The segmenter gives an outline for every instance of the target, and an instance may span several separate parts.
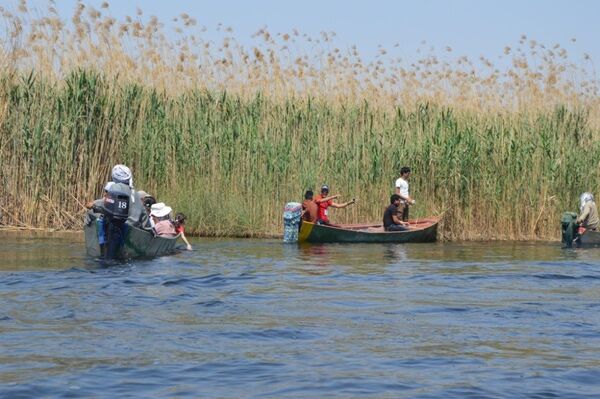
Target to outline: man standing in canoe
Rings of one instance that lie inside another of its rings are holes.
[[[398,216],[402,221],[407,222],[409,215],[409,207],[415,204],[415,200],[410,197],[409,192],[409,185],[408,181],[411,174],[411,170],[408,166],[403,166],[400,171],[400,177],[396,180],[395,187],[396,187],[395,192],[400,198],[400,204],[398,208]]]
[[[328,213],[328,207],[339,208],[337,209],[344,208],[355,203],[354,199],[350,201],[340,204],[332,201],[341,195],[328,196],[329,192],[329,188],[326,184],[321,187],[321,194],[314,199],[318,207],[317,223],[325,225],[336,226],[329,222]]]

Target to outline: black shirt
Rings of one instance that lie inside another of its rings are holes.
[[[398,208],[395,204],[390,204],[386,209],[383,216],[383,224],[385,228],[389,227],[390,225],[395,224],[393,220],[393,215],[397,214]]]

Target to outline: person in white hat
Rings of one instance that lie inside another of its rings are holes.
[[[162,202],[151,205],[151,210],[150,215],[153,219],[155,224],[154,229],[156,235],[161,236],[170,236],[172,237],[177,235],[175,228],[169,217],[173,209]]]

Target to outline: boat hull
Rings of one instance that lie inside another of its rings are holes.
[[[600,246],[600,231],[598,231],[586,230],[586,232],[578,237],[578,244],[582,246]]]
[[[318,243],[411,243],[434,242],[437,238],[437,231],[438,219],[430,218],[409,221],[410,225],[410,230],[397,232],[384,231],[382,224],[344,225],[335,226],[337,227],[316,224],[307,222],[302,222],[299,235],[299,242]]]
[[[125,259],[134,258],[148,258],[160,256],[175,252],[178,236],[172,237],[164,237],[156,236],[151,232],[129,225],[127,231],[124,244],[117,258]],[[86,246],[86,251],[89,256],[98,258],[103,256],[98,237],[98,224],[96,223],[98,214],[89,214],[84,227],[84,231]]]

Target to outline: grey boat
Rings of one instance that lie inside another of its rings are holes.
[[[145,230],[128,224],[127,232],[125,236],[124,244],[117,258],[123,259],[138,258],[150,258],[170,254],[177,251],[176,244],[179,236],[167,237],[155,236],[151,231]],[[84,229],[87,256],[99,258],[103,256],[103,252],[99,240],[99,230],[102,226],[98,222],[100,214],[91,212],[87,212]]]

